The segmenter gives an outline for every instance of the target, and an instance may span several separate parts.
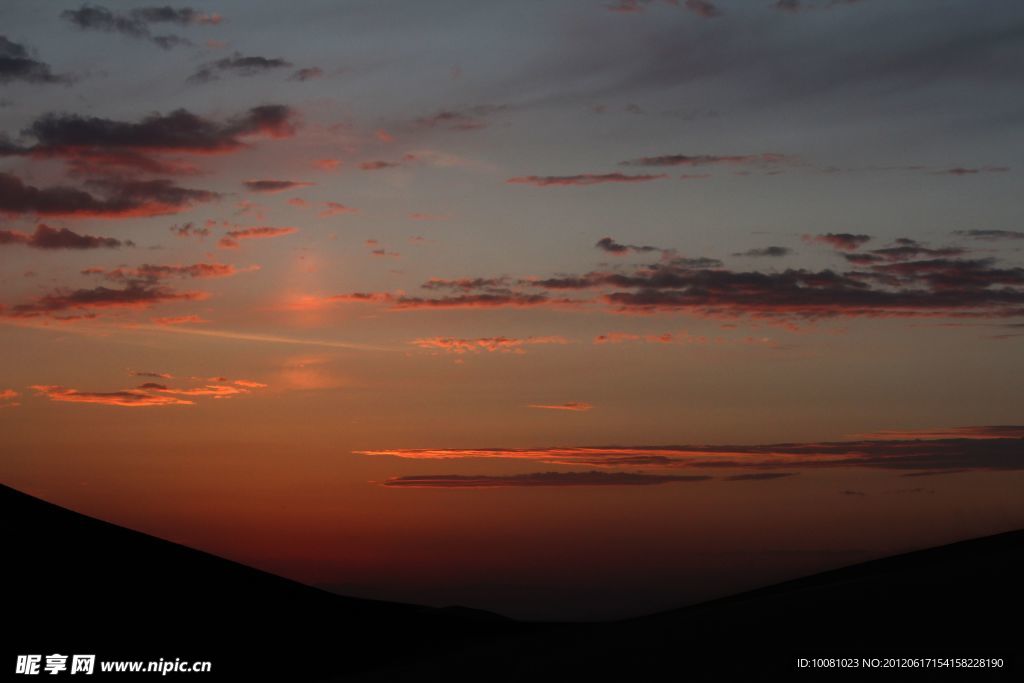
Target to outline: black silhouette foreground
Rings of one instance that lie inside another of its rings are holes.
[[[673,611],[625,621],[590,624],[544,624],[517,622],[486,612],[462,608],[441,609],[342,597],[64,509],[6,487],[0,487],[5,531],[4,588],[4,679],[13,673],[17,654],[97,654],[97,660],[209,660],[212,672],[171,674],[174,679],[268,681],[514,681],[612,679],[627,681],[670,680],[891,680],[953,678],[960,680],[1018,680],[1024,612],[1024,529],[860,564]],[[885,667],[922,658],[935,667],[944,659],[1003,659],[1003,668],[867,668],[865,658]],[[814,660],[857,659],[857,668],[821,670]],[[102,675],[119,680],[158,680],[160,673]],[[805,669],[796,666],[800,657],[811,661]]]

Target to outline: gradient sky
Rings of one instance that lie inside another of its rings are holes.
[[[0,10],[0,473],[7,484],[77,510],[347,594],[494,609],[518,617],[608,617],[662,609],[850,562],[1024,525],[1024,199],[1024,5],[996,0],[585,0],[556,2],[218,2],[200,7],[6,0]]]

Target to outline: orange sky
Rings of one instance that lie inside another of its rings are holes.
[[[0,48],[0,467],[4,483],[74,509],[340,592],[388,599],[465,604],[528,617],[634,615],[861,559],[1021,526],[1024,284],[1020,138],[1019,44],[1007,43],[1005,27],[1024,19],[1016,6],[981,15],[968,3],[817,3],[697,12],[679,3],[581,1],[535,11],[450,2],[371,7],[313,3],[284,12],[274,2],[225,2],[213,14],[178,7],[167,16],[115,7],[17,1],[5,5]],[[931,64],[957,64],[953,75],[935,72]]]

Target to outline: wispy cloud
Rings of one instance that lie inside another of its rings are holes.
[[[773,153],[764,153],[745,155],[697,155],[675,154],[642,157],[621,162],[621,166],[666,167],[685,166],[743,165],[773,165],[798,163],[798,159],[788,155]]]
[[[629,467],[671,469],[685,468],[739,470],[758,469],[771,472],[781,469],[856,468],[879,469],[908,474],[932,472],[1007,471],[1024,469],[1024,426],[1011,425],[900,433],[895,438],[868,438],[846,441],[781,443],[757,445],[713,445],[447,449],[397,449],[356,451],[362,455],[434,460],[471,459],[526,460],[550,464],[598,467]]]
[[[568,402],[559,404],[532,404],[528,405],[529,408],[547,410],[561,411],[578,412],[585,412],[589,411],[593,408],[592,404],[585,402]]]
[[[691,475],[665,475],[619,472],[585,471],[587,472],[543,472],[513,475],[425,475],[394,477],[381,482],[382,486],[393,488],[432,488],[455,489],[560,487],[599,486],[645,486],[684,482],[692,483],[710,480],[711,476]]]
[[[506,182],[512,184],[523,184],[541,187],[576,186],[587,186],[610,183],[640,183],[667,178],[667,174],[639,174],[606,173],[602,174],[582,174],[563,176],[520,176],[509,178]]]
[[[220,23],[221,15],[208,13],[188,7],[174,8],[168,6],[135,8],[127,12],[113,11],[103,6],[84,4],[78,9],[71,9],[63,11],[60,16],[80,29],[115,33],[148,41],[162,48],[166,49],[193,44],[189,40],[176,35],[168,34],[154,35],[151,30],[152,24],[172,24],[182,27],[196,25],[214,25]]]
[[[293,64],[281,58],[270,58],[259,56],[247,56],[236,52],[234,55],[204,64],[187,79],[189,83],[206,83],[217,80],[226,75],[248,77],[278,70],[292,68]]]
[[[316,183],[285,180],[249,180],[242,183],[249,190],[253,192],[270,194],[282,192],[298,188],[312,186]]]
[[[265,226],[261,227],[244,228],[228,231],[224,237],[217,244],[222,248],[235,248],[239,247],[239,242],[244,240],[261,239],[269,239],[289,235],[298,232],[298,228],[294,227],[274,227]]]
[[[442,351],[455,354],[478,353],[482,351],[520,354],[525,352],[524,347],[533,345],[568,344],[568,340],[560,336],[545,336],[543,337],[529,337],[523,338],[501,337],[461,338],[441,337],[423,338],[412,340],[411,344],[424,349]]]
[[[1024,232],[1020,231],[999,230],[991,229],[974,229],[972,230],[962,230],[956,231],[953,233],[961,236],[981,240],[1024,240]]]

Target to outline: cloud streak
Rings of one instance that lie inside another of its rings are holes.
[[[1024,426],[996,426],[904,433],[898,438],[868,438],[850,441],[733,445],[629,446],[591,447],[444,449],[398,449],[355,451],[362,455],[434,460],[472,459],[523,460],[552,464],[597,467],[627,467],[665,469],[777,470],[783,469],[854,468],[880,469],[904,474],[976,471],[1015,471],[1024,469]]]
[[[604,174],[582,174],[563,176],[519,176],[510,178],[505,181],[510,184],[522,184],[540,187],[578,186],[588,186],[611,183],[640,183],[663,179],[669,177],[665,174],[638,174],[606,173]]]
[[[289,235],[298,232],[298,228],[294,227],[272,227],[265,226],[249,228],[239,229],[228,231],[225,236],[218,242],[218,246],[225,248],[236,248],[240,246],[239,242],[244,240],[263,239],[270,239]]]
[[[710,480],[711,476],[691,475],[665,475],[619,472],[586,471],[582,472],[542,472],[513,475],[421,475],[394,477],[381,482],[382,486],[393,488],[431,488],[454,489],[511,488],[605,486],[646,486],[684,482],[692,483]]]
[[[255,267],[239,269],[232,265],[219,263],[199,263],[187,265],[163,265],[145,264],[135,267],[121,267],[113,269],[92,268],[84,270],[82,274],[99,275],[114,282],[128,282],[154,284],[160,281],[173,278],[188,278],[205,279],[230,277],[242,272],[255,270]]]
[[[76,233],[66,228],[56,229],[44,224],[39,224],[34,232],[30,234],[11,230],[0,230],[0,245],[19,244],[37,249],[50,250],[64,249],[81,250],[105,248],[118,248],[122,246],[134,246],[134,242],[105,237],[100,237]]]
[[[57,385],[34,385],[30,388],[35,390],[37,394],[55,402],[81,403],[123,407],[149,407],[193,405],[193,401],[185,400],[170,396],[161,396],[138,390],[125,390],[110,392],[93,392],[81,391]]]
[[[246,56],[236,53],[230,57],[220,59],[203,65],[186,80],[191,83],[207,83],[218,79],[225,75],[247,77],[254,76],[273,71],[293,67],[292,63],[280,58],[269,58],[258,56]]]
[[[280,180],[249,180],[242,183],[248,190],[253,192],[270,194],[282,192],[302,187],[307,187],[315,185],[315,183],[307,182]]]
[[[673,167],[684,166],[691,167],[725,165],[772,165],[796,163],[796,158],[787,155],[774,153],[764,153],[748,155],[695,155],[675,154],[643,157],[620,162],[619,166],[664,167]]]
[[[560,336],[518,338],[504,337],[459,338],[441,337],[423,338],[412,340],[411,344],[423,349],[443,351],[448,353],[459,354],[487,352],[514,353],[520,354],[525,353],[524,346],[558,344],[569,344],[568,340]]]
[[[981,240],[1024,240],[1024,232],[1018,231],[999,230],[989,229],[975,229],[971,230],[961,230],[954,233],[961,236]]]
[[[568,402],[559,404],[531,404],[526,407],[534,409],[575,412],[585,412],[589,411],[593,408],[592,404],[584,402]]]

